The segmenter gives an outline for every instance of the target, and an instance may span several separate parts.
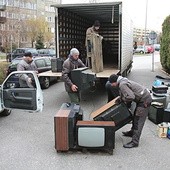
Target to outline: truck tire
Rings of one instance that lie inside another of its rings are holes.
[[[0,113],[0,116],[9,116],[11,114],[11,110],[5,109]]]
[[[44,89],[48,89],[50,85],[50,78],[48,77],[42,77],[41,83],[41,87]]]

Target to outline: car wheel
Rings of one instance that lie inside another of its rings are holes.
[[[48,77],[43,77],[42,79],[42,83],[41,81],[42,85],[41,83],[42,88],[46,89],[49,88],[50,84],[50,78]]]
[[[145,51],[140,51],[141,54],[145,53],[143,52]]]
[[[5,109],[0,113],[0,116],[9,116],[11,112],[11,110]]]

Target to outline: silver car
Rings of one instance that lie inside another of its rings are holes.
[[[148,53],[148,50],[146,46],[140,45],[141,46],[137,46],[136,50],[134,50],[135,53],[139,53],[143,54],[144,53]]]

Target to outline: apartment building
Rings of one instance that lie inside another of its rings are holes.
[[[50,7],[51,3],[52,4],[60,3],[60,0],[2,0],[2,3],[0,3],[0,10],[4,4],[6,10],[0,11],[0,17],[5,19],[5,21],[7,21],[2,23],[2,19],[1,18],[0,30],[0,42],[3,46],[8,47],[11,43],[17,47],[31,47],[32,45],[30,38],[26,33],[27,29],[27,24],[26,26],[25,21],[31,18],[35,18],[42,17],[48,22],[48,31],[52,33],[51,39],[46,42],[47,46],[52,45],[54,46],[54,27],[55,15],[54,8]]]
[[[4,12],[6,9],[5,1],[3,0],[1,1],[0,2],[0,14]],[[4,17],[0,15],[0,27],[3,23],[4,25],[6,21],[6,17]],[[0,52],[2,49],[2,40],[0,35]]]
[[[146,31],[145,33],[145,29],[139,28],[134,28],[133,35],[134,42],[137,42],[137,44],[142,45],[145,43],[147,44],[151,44],[152,43],[149,38],[149,34],[152,30],[153,32],[153,30],[146,29]],[[160,43],[160,39],[161,33],[157,31],[155,31],[157,34],[157,38],[154,43],[157,44],[155,43]]]

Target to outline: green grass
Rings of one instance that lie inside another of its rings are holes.
[[[6,77],[6,71],[8,67],[9,63],[8,63],[4,61],[0,61],[0,84],[2,84],[2,83]]]
[[[3,56],[0,52],[0,60],[6,60],[6,55],[3,54]]]

